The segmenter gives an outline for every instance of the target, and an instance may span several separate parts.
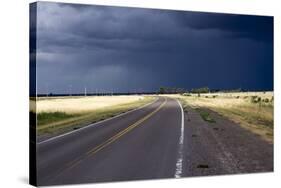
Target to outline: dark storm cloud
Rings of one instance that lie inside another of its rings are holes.
[[[178,20],[185,26],[200,30],[213,29],[225,32],[230,36],[239,37],[243,37],[252,39],[257,40],[272,41],[273,37],[272,32],[273,34],[273,17],[263,16],[237,15],[229,14],[222,14],[202,13],[198,14],[197,12],[191,12],[188,14],[183,13],[185,12],[180,12],[176,15]]]
[[[38,91],[44,93],[48,89],[56,93],[65,92],[70,85],[77,92],[82,91],[85,86],[93,89],[108,90],[116,89],[124,91],[137,89],[148,90],[155,90],[161,85],[187,88],[198,87],[206,85],[213,88],[229,88],[244,87],[248,89],[272,89],[273,85],[272,75],[273,71],[273,19],[269,17],[248,16],[160,10],[80,5],[39,2],[37,12],[37,42]]]

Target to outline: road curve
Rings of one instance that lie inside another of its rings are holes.
[[[243,128],[237,124],[210,110],[209,112],[216,122],[210,123],[203,120],[198,112],[187,106],[184,113],[179,101],[166,97],[161,97],[156,101],[144,107],[125,114],[72,132],[37,144],[37,175],[38,185],[51,185],[85,183],[165,178],[212,175],[264,172],[273,172],[273,144],[267,143],[258,136]]]
[[[182,151],[181,143],[183,143],[183,112],[180,103],[174,99],[161,97],[157,101],[145,107],[126,114],[80,130],[75,131],[69,134],[37,144],[37,160],[38,172],[37,170],[38,185],[51,185],[115,181],[132,180],[179,177],[184,173],[182,170]]]

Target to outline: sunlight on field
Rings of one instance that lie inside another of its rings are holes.
[[[207,108],[217,112],[222,115],[230,119],[253,132],[263,137],[266,141],[273,142],[273,118],[274,101],[273,92],[239,92],[237,93],[220,93],[194,94],[186,94],[185,96],[175,95],[173,96],[181,99],[184,105],[188,105],[194,108]]]
[[[137,108],[149,103],[156,99],[155,97],[151,96],[146,96],[132,95],[130,96],[100,96],[78,97],[57,97],[49,98],[45,97],[37,98],[37,101],[33,100],[30,100],[30,108],[33,113],[35,113],[35,105],[37,110],[37,130],[38,135],[49,134],[56,134],[69,131],[75,129],[88,125],[88,124],[97,122],[120,114]]]
[[[37,113],[46,112],[62,112],[71,114],[80,113],[85,113],[93,111],[99,109],[112,106],[128,103],[139,101],[144,99],[144,97],[135,95],[133,96],[99,96],[79,97],[75,97],[53,98],[43,98],[38,100],[36,105]]]
[[[236,97],[242,98],[254,96],[262,97],[260,98],[264,99],[266,98],[271,99],[272,96],[273,98],[273,92],[269,92],[269,91],[267,92],[238,92],[222,93],[212,93],[200,94],[203,96],[209,96],[214,97],[212,96],[217,96],[225,98],[238,98]],[[192,94],[193,96],[197,96],[197,94]]]

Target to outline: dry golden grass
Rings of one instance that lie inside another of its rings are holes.
[[[273,93],[272,91],[269,91],[265,92],[239,92],[223,93],[211,93],[201,94],[201,96],[209,96],[211,97],[215,95],[219,97],[228,98],[234,98],[238,97],[241,98],[255,96],[262,97],[260,98],[264,99],[266,98],[271,99],[272,96],[273,98]],[[193,96],[197,96],[197,94],[192,94]]]
[[[39,98],[37,101],[36,105],[37,113],[48,112],[63,112],[69,114],[75,114],[86,113],[100,109],[112,106],[125,104],[126,103],[136,102],[137,101],[142,100],[145,98],[142,96],[135,95],[131,96],[99,96],[79,97],[47,98]]]
[[[272,143],[273,141],[273,111],[274,107],[273,96],[273,92],[240,92],[238,93],[215,93],[201,94],[199,98],[197,94],[192,94],[191,96],[187,96],[173,95],[172,97],[180,98],[185,104],[195,108],[207,108],[213,110],[239,124],[243,127],[259,135],[264,139]],[[261,98],[261,101],[254,103],[252,100],[252,96],[256,96]],[[263,100],[267,100],[266,102]]]
[[[37,130],[39,135],[48,134],[56,134],[69,131],[73,129],[79,128],[89,124],[103,120],[117,115],[139,107],[149,103],[156,99],[155,97],[149,96],[140,96],[136,95],[134,96],[102,96],[80,97],[74,97],[38,98],[36,103],[37,125]],[[30,100],[30,110],[34,109],[35,101]]]

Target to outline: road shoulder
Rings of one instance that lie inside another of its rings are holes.
[[[208,111],[214,120],[214,122],[210,122],[203,120],[198,111],[188,106],[185,110],[185,130],[186,156],[185,156],[187,172],[187,176],[229,174],[263,172],[273,172],[273,145],[261,139],[260,137],[241,127],[237,124],[212,111]]]

